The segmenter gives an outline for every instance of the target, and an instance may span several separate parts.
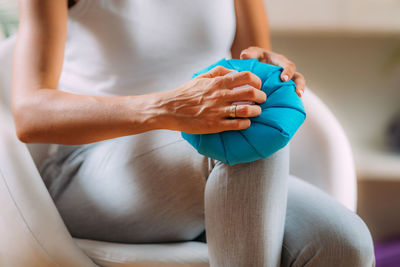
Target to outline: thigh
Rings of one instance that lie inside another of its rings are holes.
[[[181,241],[193,239],[204,230],[204,191],[206,180],[209,174],[209,159],[199,154],[181,138],[179,132],[163,130],[157,130],[136,135],[108,140],[80,148],[72,154],[76,162],[71,165],[73,169],[65,172],[67,177],[62,177],[66,181],[60,187],[54,186],[53,198],[70,232],[76,237],[110,241],[137,243]],[[69,167],[64,165],[65,170]]]
[[[334,266],[372,266],[374,261],[372,241],[371,236],[368,229],[364,223],[356,214],[349,210],[331,197],[314,186],[292,176],[289,181],[289,188],[282,257],[282,266],[323,266],[327,267]]]

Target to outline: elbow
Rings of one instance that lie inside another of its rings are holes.
[[[31,143],[35,142],[35,138],[33,137],[37,134],[35,134],[35,122],[34,117],[35,117],[34,113],[28,106],[24,105],[19,105],[18,107],[14,106],[13,107],[13,115],[16,135],[19,140],[24,143]]]
[[[14,118],[16,135],[19,140],[24,143],[32,143],[35,141],[33,137],[34,135],[32,130],[29,128],[32,128],[28,126],[20,119],[15,119]]]
[[[21,142],[26,143],[32,143],[34,142],[32,137],[32,133],[29,130],[22,126],[18,126],[17,123],[15,127],[16,129],[16,133],[17,137]]]

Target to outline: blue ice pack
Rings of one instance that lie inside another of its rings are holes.
[[[262,86],[261,90],[265,92],[267,96],[267,100],[263,103],[259,104],[262,110],[261,114],[256,117],[249,117],[251,121],[251,126],[243,130],[234,130],[208,134],[189,134],[182,131],[181,135],[187,141],[201,154],[207,157],[219,160],[230,165],[241,163],[251,162],[262,158],[266,158],[285,146],[290,140],[306,118],[306,114],[302,102],[295,92],[295,83],[292,81],[282,82],[280,76],[283,68],[260,62],[256,59],[247,59],[243,60],[233,59],[229,60],[223,59],[214,64],[194,74],[192,78],[206,72],[219,65],[229,69],[233,69],[237,71],[250,71],[259,77],[262,82]]]

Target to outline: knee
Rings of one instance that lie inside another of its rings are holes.
[[[289,243],[284,244],[282,258],[283,266],[304,266],[309,264],[311,266],[319,266],[332,267],[341,266],[345,267],[349,266],[356,267],[370,267],[375,266],[375,259],[372,239],[369,231],[365,224],[357,215],[353,214],[351,220],[348,218],[340,223],[336,222],[331,222],[326,224],[322,227],[315,227],[313,232],[305,238],[308,242],[299,242],[303,244],[294,245]]]
[[[336,266],[370,267],[375,265],[375,260],[373,244],[370,232],[365,224],[355,213],[351,221],[348,220],[345,224],[334,227],[330,233],[326,236],[321,253],[322,253],[321,258],[327,257],[328,258],[334,257],[337,264]]]
[[[371,235],[369,230],[365,223],[356,215],[354,215],[354,219],[351,227],[349,227],[352,231],[345,232],[341,235],[339,235],[340,239],[339,241],[343,244],[342,253],[346,253],[347,257],[348,258],[346,262],[353,262],[352,266],[370,267],[375,265],[375,260],[373,243]]]

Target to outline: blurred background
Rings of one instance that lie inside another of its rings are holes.
[[[264,0],[269,17],[273,50],[283,54],[296,63],[298,70],[304,74],[307,79],[308,87],[321,97],[338,118],[351,142],[355,158],[358,184],[358,214],[365,220],[371,231],[377,247],[377,266],[400,266],[400,0]],[[0,0],[0,40],[4,39],[16,32],[18,24],[17,0]]]
[[[368,225],[372,232],[374,238],[377,242],[400,237],[400,152],[399,148],[400,134],[400,0],[304,0],[300,1],[280,0],[265,0],[270,20],[273,49],[293,60],[307,79],[308,87],[317,93],[336,115],[350,140],[355,158],[358,182],[358,212]]]
[[[400,266],[400,0],[394,0],[264,0],[267,8],[271,30],[272,48],[295,62],[299,71],[305,75],[308,87],[316,93],[330,108],[343,126],[352,146],[356,165],[358,185],[358,212],[371,230],[376,246],[377,267]]]

